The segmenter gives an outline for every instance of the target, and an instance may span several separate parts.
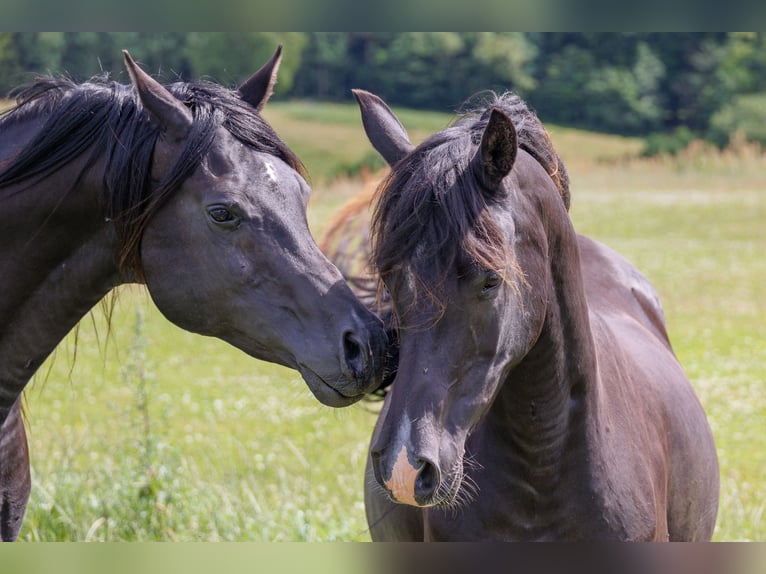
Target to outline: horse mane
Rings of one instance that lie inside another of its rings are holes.
[[[482,94],[482,103],[463,113],[453,125],[431,136],[392,168],[391,172],[378,189],[377,201],[372,217],[372,260],[380,278],[393,277],[407,264],[415,290],[414,306],[422,291],[442,311],[444,307],[443,283],[448,274],[456,270],[460,274],[477,267],[495,271],[507,278],[509,270],[517,268],[508,251],[503,233],[488,207],[499,199],[482,190],[480,182],[470,173],[469,164],[478,147],[492,108],[500,108],[510,117],[517,131],[519,146],[533,156],[548,173],[559,191],[565,207],[569,208],[569,182],[565,166],[554,149],[547,132],[540,121],[518,95],[510,93],[501,94]]]
[[[0,200],[9,193],[2,190],[14,184],[32,184],[54,173],[90,149],[89,154],[70,191],[101,156],[105,158],[100,202],[104,217],[113,221],[120,247],[120,265],[134,270],[141,278],[140,243],[143,232],[153,215],[201,162],[213,141],[216,129],[221,125],[239,140],[257,151],[276,156],[305,176],[305,170],[300,161],[252,106],[241,99],[237,92],[209,82],[174,83],[164,86],[192,111],[193,127],[174,166],[160,183],[150,181],[153,151],[161,130],[142,109],[135,87],[108,80],[108,76],[98,76],[80,84],[64,77],[42,76],[13,90],[9,95],[16,99],[16,106],[0,116],[0,129],[16,123],[38,118],[44,119],[44,124],[27,146],[4,165],[0,165]]]

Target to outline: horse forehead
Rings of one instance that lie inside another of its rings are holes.
[[[257,176],[256,185],[271,190],[274,195],[279,196],[285,195],[299,197],[307,200],[309,192],[308,185],[300,174],[279,157],[261,152],[255,152],[253,171]]]
[[[277,183],[277,175],[274,167],[272,162],[268,160],[264,160],[264,164],[266,171],[266,175],[268,180],[275,184]]]
[[[219,126],[214,140],[203,161],[209,171],[215,176],[224,177],[243,173],[252,177],[253,171],[259,172],[263,171],[263,164],[271,155],[257,151],[232,135],[225,129]]]
[[[244,143],[232,138],[228,141],[218,142],[211,148],[204,161],[207,169],[214,177],[229,179],[251,189],[259,189],[266,188],[275,190],[298,187],[302,188],[300,175],[279,157],[253,149]]]

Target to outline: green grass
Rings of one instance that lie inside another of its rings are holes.
[[[357,540],[365,537],[359,469],[365,450],[362,440],[374,418],[360,407],[340,411],[320,407],[294,371],[253,360],[217,340],[187,334],[164,320],[141,290],[128,288],[121,291],[106,352],[98,350],[98,333],[103,347],[108,327],[96,316],[96,327],[88,321],[80,328],[76,360],[72,368],[72,339],[60,350],[47,377],[39,376],[26,395],[30,444],[34,474],[34,490],[21,538],[28,540]]]
[[[81,323],[75,357],[71,335],[42,369],[26,395],[33,478],[33,494],[21,534],[21,540],[189,540],[316,541],[369,539],[363,508],[362,471],[374,414],[361,405],[336,411],[318,404],[295,372],[251,359],[220,341],[183,332],[161,317],[142,288],[121,288],[110,332],[99,309]],[[762,156],[695,156],[682,160],[626,160],[640,149],[638,141],[554,128],[550,132],[569,168],[572,184],[572,216],[577,228],[622,252],[647,274],[662,296],[672,341],[708,413],[720,456],[722,485],[716,540],[765,540],[766,419],[766,257],[766,193],[761,182],[766,162]],[[307,164],[315,187],[309,210],[310,224],[318,236],[332,212],[362,186],[357,180],[333,178],[370,152],[355,106],[296,103],[268,106],[267,117]],[[447,124],[450,116],[401,112],[403,121],[415,141]]]

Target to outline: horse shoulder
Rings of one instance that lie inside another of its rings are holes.
[[[591,239],[580,237],[581,263],[598,366],[597,387],[593,407],[594,415],[590,434],[601,450],[610,488],[624,489],[626,495],[636,497],[635,506],[645,521],[654,516],[664,532],[655,532],[661,539],[668,535],[671,539],[688,538],[684,533],[698,527],[708,503],[717,504],[717,475],[715,451],[704,412],[691,384],[672,349],[665,326],[663,310],[656,291],[643,274],[618,253]]]
[[[619,386],[623,391],[630,392],[653,408],[680,398],[674,389],[690,387],[688,380],[672,348],[665,325],[664,315],[658,294],[647,278],[622,256],[600,243],[581,236],[579,240],[581,251],[581,266],[590,322],[601,377],[618,377],[633,384]]]
[[[586,296],[591,312],[606,314],[624,314],[648,328],[670,348],[663,310],[658,294],[647,278],[633,265],[620,254],[599,242],[584,236],[578,236],[581,258],[581,268]]]

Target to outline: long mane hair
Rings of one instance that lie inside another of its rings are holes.
[[[394,166],[379,188],[372,218],[372,261],[381,279],[395,277],[405,266],[411,275],[416,295],[414,305],[422,293],[441,310],[444,306],[443,281],[453,269],[460,273],[473,265],[504,274],[516,264],[510,259],[504,236],[490,208],[497,198],[481,188],[481,183],[471,173],[469,165],[479,145],[492,108],[500,108],[510,117],[516,129],[519,146],[535,158],[546,170],[557,187],[568,210],[570,197],[568,176],[564,165],[553,147],[547,132],[537,117],[517,95],[511,93],[481,95],[481,103],[463,114],[452,126],[431,136]]]

